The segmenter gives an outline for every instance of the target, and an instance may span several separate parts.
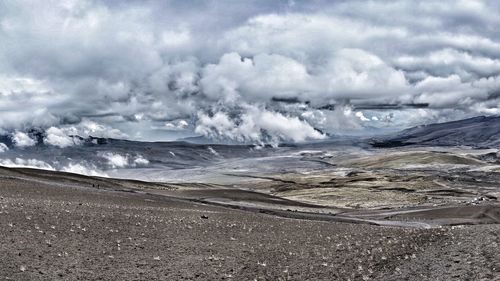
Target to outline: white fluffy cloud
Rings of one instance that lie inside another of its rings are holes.
[[[107,153],[103,153],[99,155],[107,160],[108,160],[108,164],[113,168],[123,168],[129,165],[129,160],[128,156],[124,156],[122,155],[109,152],[105,152]]]
[[[140,155],[138,156],[134,159],[133,164],[137,166],[144,166],[149,164],[149,160],[148,160],[142,156]]]
[[[36,144],[36,141],[29,136],[29,135],[23,132],[17,131],[12,135],[12,140],[17,147],[25,147],[32,146]]]
[[[31,168],[49,170],[55,170],[55,168],[49,164],[43,161],[35,159],[29,159],[15,158],[14,160],[8,159],[0,159],[0,164],[1,166],[12,167],[18,167]]]
[[[87,165],[84,165],[80,163],[69,163],[69,164],[61,169],[61,171],[86,175],[90,176],[107,177],[109,176],[104,172],[99,170],[94,167],[87,167]]]
[[[0,166],[4,166],[14,168],[31,168],[49,170],[57,170],[65,172],[81,174],[91,176],[109,177],[106,173],[97,169],[94,165],[90,165],[86,163],[68,163],[68,165],[60,167],[56,167],[54,164],[58,163],[52,163],[52,165],[44,161],[36,159],[29,159],[16,158],[12,159],[0,159]]]
[[[404,73],[389,66],[376,56],[360,49],[340,49],[326,59],[321,66],[317,65],[308,67],[291,58],[278,55],[259,54],[252,58],[243,58],[237,53],[231,53],[223,55],[218,64],[209,64],[203,71],[203,77],[200,82],[206,95],[213,100],[221,100],[228,103],[234,103],[239,100],[254,101],[270,101],[273,97],[284,98],[299,98],[303,101],[314,101],[317,105],[333,99],[363,99],[374,98],[393,97],[402,92],[411,91],[405,78]]]
[[[89,120],[85,117],[81,122],[76,125],[63,125],[58,128],[52,127],[47,130],[48,137],[44,140],[48,142],[47,138],[51,135],[55,143],[60,142],[67,143],[70,138],[74,143],[76,140],[71,138],[71,136],[92,137],[117,138],[126,138],[129,136],[116,128],[113,128],[108,125]]]
[[[46,132],[46,138],[45,136],[44,141],[47,145],[48,144],[62,148],[70,146],[74,144],[74,142],[72,138],[67,135],[64,131],[58,128],[52,127],[50,127]]]
[[[131,166],[133,167],[138,166],[146,166],[149,164],[149,160],[148,160],[141,155],[137,155],[133,157],[129,155],[128,154],[124,155],[118,153],[106,152],[102,152],[104,153],[99,153],[99,156],[107,160],[110,167],[114,169],[117,168],[125,168]]]
[[[247,142],[254,142],[267,141],[272,143],[276,143],[280,141],[289,141],[302,142],[308,140],[321,139],[325,137],[323,134],[316,130],[306,122],[301,120],[297,117],[286,116],[280,113],[273,112],[253,106],[246,106],[236,122],[231,119],[225,112],[218,112],[211,116],[201,113],[195,130],[196,132],[216,139],[225,138],[238,141]]]
[[[294,60],[283,56],[277,55],[260,54],[252,58],[243,58],[237,53],[229,53],[222,56],[218,64],[213,64],[207,65],[203,71],[202,78],[200,82],[206,95],[213,100],[221,100],[228,103],[235,102],[241,98],[248,100],[270,100],[273,96],[295,96],[300,92],[306,91],[313,87],[311,79],[307,72],[305,66]]]
[[[168,122],[165,124],[165,128],[169,130],[185,130],[189,125],[187,121],[183,120],[179,120],[176,122]]]

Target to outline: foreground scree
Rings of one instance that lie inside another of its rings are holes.
[[[195,187],[87,177],[71,174],[25,169],[0,169],[0,261],[0,278],[8,280],[285,280],[493,280],[500,275],[499,261],[500,225],[492,224],[448,226],[440,227],[380,226],[369,223],[344,223],[314,218],[296,218],[285,211],[277,214],[264,211],[280,209],[279,205],[290,205],[285,209],[312,207],[292,202],[275,202],[267,197],[246,195],[240,200],[228,195],[227,204],[238,205],[238,201],[252,201],[263,213],[226,207],[222,204],[199,203],[210,197],[212,188],[205,186],[203,194]],[[214,197],[223,198],[225,193],[213,188]]]

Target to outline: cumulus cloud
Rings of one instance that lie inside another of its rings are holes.
[[[149,164],[149,160],[148,160],[142,156],[140,155],[139,155],[134,159],[133,164],[139,166],[145,166]]]
[[[289,141],[302,142],[308,140],[321,139],[325,137],[322,133],[318,131],[306,122],[296,117],[287,116],[280,113],[268,111],[268,110],[253,106],[246,106],[238,118],[230,118],[228,114],[219,111],[211,116],[200,112],[195,132],[217,139],[229,139],[244,142],[257,142],[266,141],[274,143],[281,141]]]
[[[123,155],[118,153],[106,152],[102,152],[104,153],[99,153],[99,156],[107,160],[109,166],[114,169],[117,168],[121,168],[141,166],[146,166],[149,164],[149,160],[148,160],[141,155],[137,155],[133,157],[128,154]]]
[[[64,126],[63,128],[67,135],[76,135],[84,137],[88,137],[91,136],[95,137],[114,138],[126,138],[129,136],[123,132],[119,129],[111,127],[108,125],[89,120],[85,117],[80,123],[76,125]]]
[[[33,139],[27,134],[23,132],[17,131],[12,135],[12,140],[17,147],[23,147],[34,146],[36,143],[37,142]]]
[[[99,155],[104,158],[109,162],[107,163],[113,168],[123,168],[129,165],[129,161],[128,156],[124,156],[116,153],[106,152]]]
[[[376,56],[360,49],[340,49],[326,59],[321,66],[317,65],[313,69],[291,58],[279,55],[257,54],[253,59],[243,58],[237,53],[231,53],[223,55],[218,64],[206,65],[200,82],[206,95],[212,99],[232,103],[239,100],[254,101],[270,101],[273,97],[284,98],[297,98],[303,101],[312,101],[316,104],[321,104],[328,100],[341,99],[371,98],[389,97],[409,90],[404,73],[389,66]]]
[[[165,128],[169,130],[185,130],[189,125],[187,121],[183,120],[179,120],[176,122],[169,122],[165,124]]]
[[[308,74],[305,66],[294,60],[283,56],[277,55],[260,54],[252,58],[243,58],[237,53],[229,53],[223,55],[217,64],[209,64],[205,68],[200,82],[205,94],[210,98],[214,100],[220,100],[231,103],[240,100],[240,98],[248,100],[269,100],[274,96],[295,96],[298,92],[307,91],[311,86],[311,78]]]
[[[302,141],[354,130],[403,126],[500,112],[500,56],[499,5],[489,0],[393,1],[298,1],[292,5],[285,1],[258,0],[250,2],[226,1],[223,5],[208,1],[194,7],[178,0],[121,3],[101,0],[45,1],[22,0],[0,3],[0,109],[0,132],[24,132],[33,127],[52,130],[43,141],[61,147],[71,145],[69,135],[143,139],[167,139],[185,132],[219,138],[256,142],[281,140]],[[356,104],[413,104],[426,104],[428,108],[382,110],[357,113]],[[19,146],[30,144],[29,140],[19,135]],[[425,112],[426,119],[413,118]]]
[[[54,127],[50,127],[46,132],[46,136],[43,141],[47,144],[55,146],[62,148],[70,146],[74,144],[74,143],[73,139],[64,133],[64,131],[58,128]]]

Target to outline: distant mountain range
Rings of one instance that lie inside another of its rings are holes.
[[[255,146],[250,144],[216,143],[203,137],[186,139],[175,142],[144,142],[92,137],[83,138],[78,136],[72,136],[75,144],[62,148],[50,145],[44,143],[45,132],[36,128],[26,133],[36,142],[31,146],[18,147],[13,143],[11,135],[0,135],[0,142],[9,147],[0,151],[0,166],[29,166],[51,168],[61,170],[89,169],[98,171],[105,170],[127,168],[183,169],[189,167],[207,167],[219,162],[237,158],[246,159],[275,155],[283,153],[288,154],[304,150],[327,151],[332,148],[342,146],[356,146],[361,148],[374,147],[397,147],[413,145],[418,146],[468,146],[476,148],[500,148],[500,116],[493,116],[487,117],[482,116],[473,118],[444,123],[425,125],[410,128],[394,134],[378,137],[374,139],[335,137],[317,142],[294,144],[282,143],[279,147],[261,146]]]
[[[264,155],[269,150],[257,149],[250,145],[197,144],[182,141],[170,142],[142,142],[107,138],[71,136],[75,144],[65,147],[58,147],[44,143],[45,131],[38,129],[34,129],[27,132],[28,136],[35,141],[34,145],[19,147],[14,143],[11,135],[0,135],[0,143],[5,144],[8,148],[0,151],[0,166],[43,168],[92,175],[104,175],[105,171],[117,169],[134,169],[143,168],[163,170],[171,170],[210,166],[224,159],[231,159],[241,157],[258,157]]]
[[[476,148],[500,148],[500,116],[481,116],[472,118],[443,123],[423,125],[407,129],[395,134],[377,138],[371,140],[371,144],[375,147],[395,147],[413,145],[438,146],[468,146]]]

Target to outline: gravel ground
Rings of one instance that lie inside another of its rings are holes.
[[[0,178],[0,280],[500,280],[500,225],[460,226],[424,229],[379,226],[290,219],[199,204],[158,196],[90,188],[71,181],[49,183],[32,179],[24,179],[4,172]]]

